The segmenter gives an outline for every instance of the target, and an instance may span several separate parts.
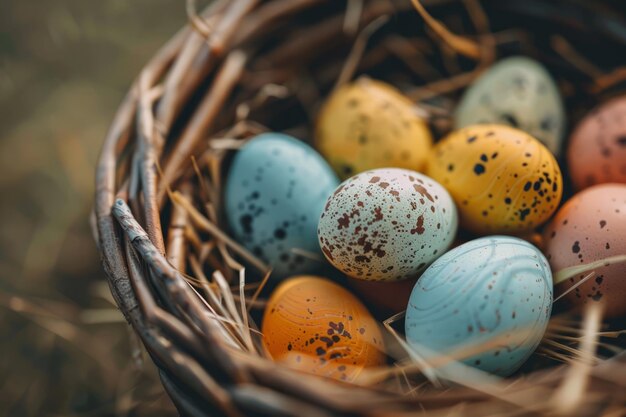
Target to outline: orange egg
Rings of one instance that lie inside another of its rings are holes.
[[[349,292],[340,286],[328,280],[313,276],[298,276],[287,280],[278,287],[270,297],[264,315],[262,327],[264,344],[268,352],[274,360],[304,371],[328,377],[349,381],[355,380],[365,367],[384,365],[385,361],[383,337],[376,321],[361,302]]]

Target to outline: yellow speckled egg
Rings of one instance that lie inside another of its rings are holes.
[[[385,83],[366,78],[361,78],[356,81],[340,88],[334,92],[322,107],[316,128],[315,137],[317,148],[341,178],[345,179],[363,171],[385,167],[395,167],[423,171],[432,146],[432,138],[426,122],[416,113],[412,102],[393,87]]]
[[[557,207],[562,196],[562,175],[557,162],[548,149],[537,140],[520,130],[506,126],[485,124],[467,127],[453,132],[437,144],[427,170],[428,175],[446,187],[452,196],[458,208],[462,227],[477,233],[489,234],[498,233],[520,233],[529,231],[548,220]]]
[[[347,290],[329,280],[314,276],[298,276],[289,279],[280,285],[271,296],[265,310],[262,326],[264,345],[273,359],[304,371],[328,377],[349,381],[355,380],[365,367],[384,365],[385,361],[383,337],[376,321],[361,302]]]

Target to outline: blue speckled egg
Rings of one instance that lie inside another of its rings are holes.
[[[522,56],[515,56],[499,61],[478,78],[466,91],[458,105],[455,116],[455,127],[460,128],[476,124],[504,124],[523,130],[539,140],[555,155],[559,156],[566,125],[566,114],[559,90],[550,74],[538,61]]]
[[[354,278],[370,281],[389,281],[415,278],[432,262],[444,253],[453,241],[456,234],[458,222],[457,211],[451,196],[440,184],[425,175],[410,170],[395,168],[383,168],[364,172],[352,177],[341,184],[328,200],[320,219],[318,229],[320,245],[325,256],[337,269]]]
[[[240,149],[235,156],[230,169],[225,189],[225,208],[227,219],[235,239],[259,257],[269,263],[273,269],[273,277],[283,277],[289,275],[311,273],[318,271],[321,264],[291,250],[297,249],[321,255],[317,239],[317,223],[327,198],[340,182],[330,167],[318,153],[306,144],[290,136],[277,133],[266,133],[257,136]]]
[[[521,239],[502,236],[489,236],[470,241],[449,251],[432,264],[423,274],[412,291],[406,313],[405,329],[407,341],[418,352],[422,351],[427,356],[437,353],[455,357],[466,364],[500,376],[508,376],[517,370],[533,352],[543,337],[551,312],[553,292],[552,275],[546,259],[536,247]]]

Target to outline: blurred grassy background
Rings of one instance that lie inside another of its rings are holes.
[[[0,416],[41,416],[176,415],[161,388],[151,363],[142,359],[137,343],[111,300],[88,224],[88,216],[92,205],[94,164],[109,122],[133,78],[148,59],[185,21],[184,2],[163,0],[2,0],[0,9],[0,237]]]

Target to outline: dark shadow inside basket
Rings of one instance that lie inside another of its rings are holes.
[[[148,242],[145,248],[129,226],[113,231],[108,207],[99,207],[112,199],[113,192],[128,199],[132,214],[154,243],[154,233],[170,236],[175,225],[176,208],[165,197],[157,215],[163,232],[150,221],[149,202],[159,199],[145,190],[147,181],[133,189],[132,166],[134,155],[142,155],[137,123],[128,118],[129,144],[116,154],[115,184],[99,188],[97,214],[101,252],[118,304],[138,333],[161,372],[164,385],[183,414],[268,415],[371,415],[375,409],[382,415],[409,415],[420,409],[417,404],[436,411],[461,402],[469,404],[469,415],[484,414],[475,404],[484,404],[489,413],[511,413],[511,404],[501,398],[468,387],[456,388],[446,397],[429,391],[422,396],[400,395],[391,386],[355,388],[288,371],[264,360],[233,353],[221,346],[212,326],[194,319],[189,293],[180,287],[184,273],[195,274],[190,261],[183,261],[181,271],[159,263]],[[240,48],[248,57],[245,70],[230,94],[222,101],[213,123],[187,156],[195,156],[202,171],[210,168],[200,158],[212,139],[219,138],[234,125],[243,103],[249,105],[246,120],[274,131],[283,131],[310,143],[320,101],[332,90],[355,44],[357,34],[383,14],[390,19],[371,35],[354,71],[353,78],[363,75],[390,82],[428,108],[436,109],[429,122],[437,139],[450,132],[450,114],[467,81],[455,87],[453,80],[474,70],[478,60],[452,52],[424,23],[409,1],[365,1],[358,30],[348,33],[344,30],[346,2],[316,0],[288,15],[271,19],[247,38],[230,37],[221,53],[217,50],[196,65],[206,66],[177,110],[164,134],[164,144],[157,159],[164,168],[219,78],[226,51]],[[570,126],[592,107],[607,98],[626,91],[626,78],[600,83],[584,62],[589,62],[604,75],[623,65],[626,54],[626,5],[619,1],[590,2],[570,0],[485,0],[481,2],[492,36],[486,36],[476,27],[475,3],[449,0],[423,1],[429,12],[453,32],[485,45],[495,39],[495,58],[527,54],[543,63],[558,83],[565,100]],[[513,378],[525,375],[519,384],[527,388],[527,378],[548,389],[555,389],[565,372],[555,359],[535,354]],[[192,200],[197,207],[203,206],[202,186],[191,163],[185,163],[167,185],[175,192],[190,184]],[[284,97],[271,97],[255,104],[255,99],[267,84],[285,85],[290,93]],[[263,276],[242,257],[234,255],[247,268],[246,281],[259,282]],[[219,170],[226,177],[233,151],[226,152]],[[368,305],[379,320],[387,319],[392,312]],[[216,223],[228,234],[221,205],[217,209]],[[199,268],[209,278],[214,271],[214,264],[207,262]],[[257,324],[261,322],[262,308],[252,308],[250,315]],[[169,65],[164,66],[156,82],[167,80]],[[389,346],[395,355],[403,350],[390,337]],[[280,1],[268,1],[257,7],[266,11]],[[207,241],[213,233],[201,230],[197,238]],[[266,297],[276,283],[270,282],[259,296]],[[427,61],[432,70],[426,70],[412,61]],[[156,101],[149,110],[158,115],[160,101]],[[608,328],[623,328],[624,323],[607,323]],[[236,32],[247,30],[242,17]],[[238,284],[231,270],[229,276],[234,289]],[[418,45],[417,54],[403,39]],[[236,1],[231,7],[245,6],[246,1]],[[339,273],[334,279],[349,286]],[[555,305],[557,314],[566,308],[561,304]],[[566,188],[564,200],[572,194],[571,188]],[[112,169],[102,162],[98,170]],[[403,330],[402,320],[392,326]],[[609,349],[600,353],[610,356],[615,353]],[[234,136],[243,138],[251,136],[250,132]],[[125,189],[124,182],[130,176],[130,186]],[[252,7],[246,13],[262,13]],[[116,219],[123,224],[123,217],[118,212]],[[135,255],[142,261],[133,265]]]

